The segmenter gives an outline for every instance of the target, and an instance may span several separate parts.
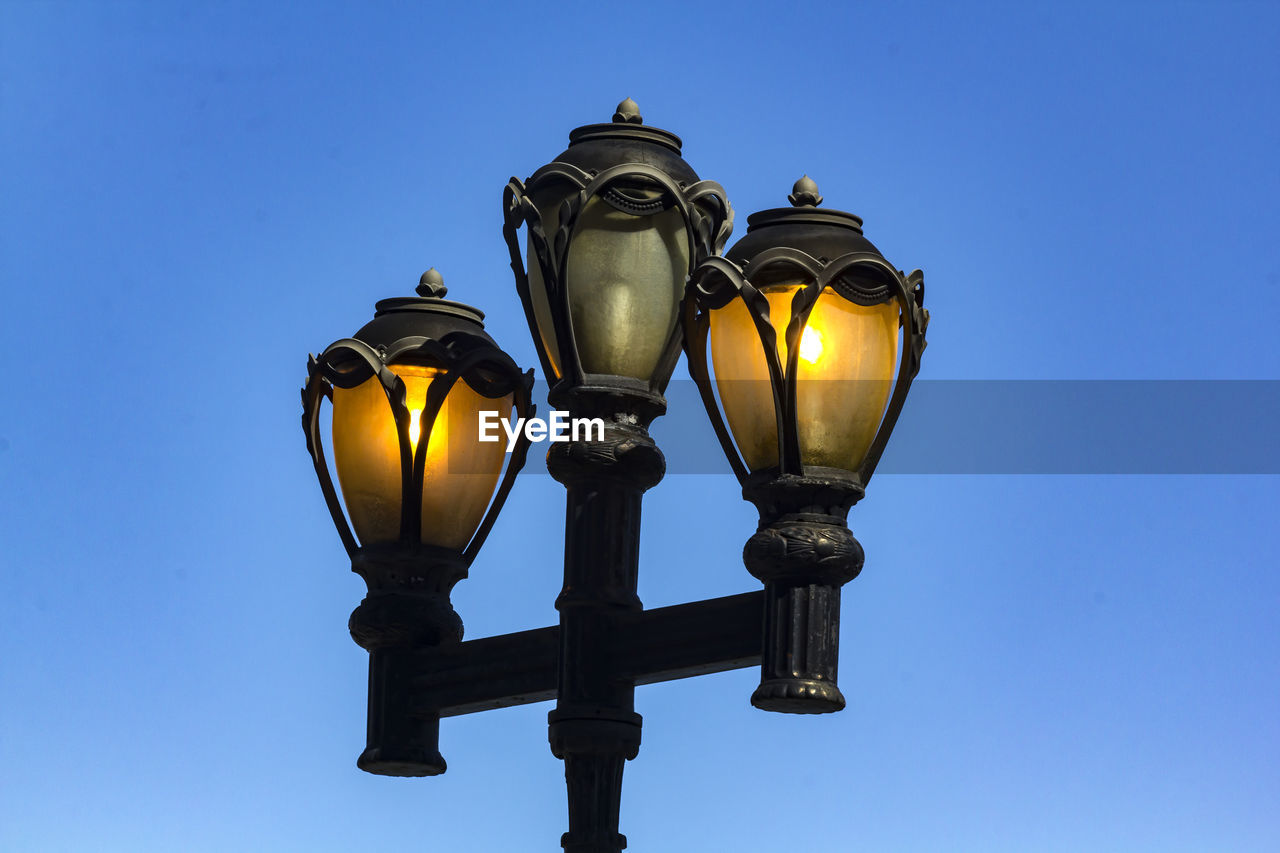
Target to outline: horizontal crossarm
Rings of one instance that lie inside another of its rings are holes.
[[[760,591],[637,612],[620,612],[610,655],[618,679],[647,684],[760,665],[761,658],[764,593]],[[415,708],[444,717],[555,699],[560,627],[549,627],[478,639],[421,652],[415,662]]]
[[[637,684],[648,684],[760,665],[762,652],[763,593],[758,591],[622,615],[613,651],[620,677],[633,680]]]

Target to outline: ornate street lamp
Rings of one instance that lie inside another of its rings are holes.
[[[350,618],[352,639],[370,652],[368,743],[357,764],[364,770],[385,775],[417,776],[443,773],[446,765],[437,748],[438,717],[411,715],[404,697],[416,650],[460,642],[464,628],[449,599],[451,588],[465,576],[502,506],[527,453],[528,441],[522,434],[502,474],[505,442],[479,440],[479,412],[492,411],[507,419],[513,410],[522,418],[531,416],[532,370],[525,375],[483,330],[483,314],[471,306],[446,300],[443,278],[433,269],[423,274],[415,296],[378,301],[374,319],[349,338],[335,342],[308,362],[308,380],[303,390],[303,424],[308,446],[329,509],[355,571],[365,579],[369,593]],[[334,461],[343,498],[340,502],[324,454],[320,421],[321,400],[331,400]]]
[[[636,685],[761,665],[763,680],[751,701],[768,711],[836,711],[845,704],[835,682],[840,586],[860,570],[863,552],[844,524],[847,510],[863,493],[919,365],[926,322],[919,273],[904,278],[863,238],[857,216],[818,209],[817,187],[802,179],[792,196],[793,208],[752,215],[749,232],[724,258],[718,256],[732,228],[732,211],[719,184],[701,180],[682,158],[679,137],[642,124],[635,102],[626,100],[610,122],[573,130],[569,148],[523,183],[513,177],[504,194],[505,233],[516,285],[550,388],[549,401],[575,418],[599,418],[604,429],[551,444],[547,470],[566,487],[564,578],[555,626],[466,641],[448,593],[473,560],[525,459],[529,433],[523,429],[502,475],[503,444],[480,441],[480,412],[529,418],[531,380],[483,333],[480,311],[447,300],[438,274],[424,274],[417,298],[383,300],[372,323],[310,360],[302,420],[321,487],[353,566],[368,582],[369,594],[351,617],[351,635],[371,653],[368,745],[357,764],[366,771],[391,775],[433,775],[446,770],[437,748],[440,718],[553,699],[548,731],[552,752],[564,761],[570,824],[560,843],[569,853],[620,853],[627,841],[618,830],[623,767],[639,751],[642,719],[633,706]],[[665,474],[665,461],[647,428],[667,408],[663,395],[683,343],[712,421],[747,497],[759,506],[762,527],[745,548],[746,563],[765,590],[646,611],[637,595],[642,494]],[[321,450],[319,411],[326,396],[332,401],[335,461],[345,513]]]
[[[862,234],[862,219],[847,212],[821,209],[817,185],[806,176],[796,183],[789,198],[793,207],[761,211],[748,217],[748,233],[723,256],[706,259],[691,279],[683,324],[690,371],[744,496],[760,510],[760,530],[748,540],[743,557],[750,572],[765,583],[765,635],[761,681],[751,703],[766,710],[800,713],[839,711],[846,703],[836,683],[840,587],[861,571],[864,552],[845,524],[849,508],[860,499],[886,445],[921,361],[929,313],[923,309],[923,275],[917,270],[907,277],[888,262]]]

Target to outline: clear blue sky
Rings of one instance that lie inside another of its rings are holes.
[[[802,171],[816,177],[830,206],[862,214],[870,238],[899,266],[925,268],[933,323],[923,376],[932,379],[1278,379],[1280,75],[1280,8],[1273,3],[929,4],[631,4],[625,14],[604,3],[482,4],[35,3],[0,2],[0,356],[7,367],[0,440],[0,849],[18,851],[344,851],[368,847],[465,851],[554,850],[566,822],[561,764],[547,750],[544,704],[445,721],[446,776],[414,781],[370,777],[353,766],[363,743],[366,656],[346,635],[346,618],[363,593],[328,519],[297,425],[305,356],[362,325],[377,298],[407,293],[428,265],[442,270],[454,296],[486,309],[490,331],[524,365],[535,363],[500,234],[500,190],[560,152],[573,126],[607,119],[623,96],[637,99],[648,122],[678,132],[698,173],[723,183],[740,215],[779,204]],[[641,689],[645,744],[626,774],[622,824],[636,853],[722,850],[1011,851],[1273,851],[1280,848],[1280,478],[1272,476],[884,476],[850,518],[868,567],[845,591],[841,680],[850,708],[822,719],[765,714],[750,707],[751,670]],[[754,589],[739,556],[755,519],[726,473],[669,477],[647,499],[640,595],[651,606]],[[563,490],[545,475],[523,477],[455,602],[472,638],[552,623],[560,573]]]

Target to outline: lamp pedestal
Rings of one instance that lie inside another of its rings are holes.
[[[861,487],[847,478],[782,475],[748,482],[743,495],[757,505],[761,515],[760,530],[746,542],[743,555],[747,570],[765,584],[764,619],[761,682],[751,699],[753,705],[764,710],[788,713],[826,713],[842,710],[846,703],[837,683],[841,586],[860,574],[865,553],[846,525],[847,510],[862,494]]]
[[[353,570],[365,579],[369,592],[350,617],[349,630],[356,643],[370,652],[367,730],[367,746],[356,762],[360,769],[380,775],[416,777],[438,775],[446,771],[446,762],[438,751],[439,716],[413,711],[414,681],[420,669],[416,659],[422,650],[460,643],[464,625],[450,603],[451,588],[468,573],[462,557],[442,549],[394,545],[380,548],[372,545],[361,550],[353,560]]]

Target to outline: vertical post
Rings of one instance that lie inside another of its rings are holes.
[[[646,427],[666,406],[659,396],[615,389],[580,387],[551,402],[566,405],[572,417],[601,418],[604,422],[603,439],[553,443],[548,456],[548,471],[566,487],[566,524],[564,585],[555,605],[561,616],[557,706],[549,715],[549,740],[553,754],[564,761],[569,810],[569,828],[560,842],[567,853],[620,853],[626,846],[626,837],[618,832],[624,762],[636,756],[640,745],[642,717],[634,711],[634,683],[620,676],[608,650],[618,614],[642,609],[637,590],[642,495],[665,473],[665,461]]]

